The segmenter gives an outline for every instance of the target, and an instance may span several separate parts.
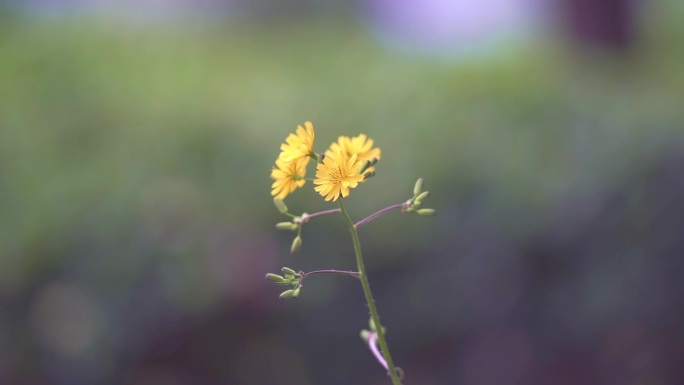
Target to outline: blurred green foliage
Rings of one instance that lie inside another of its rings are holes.
[[[224,221],[261,223],[270,209],[268,172],[282,138],[303,120],[314,120],[321,150],[338,135],[368,132],[385,151],[379,177],[365,189],[362,208],[368,210],[389,199],[402,200],[419,174],[449,194],[434,194],[443,205],[461,190],[476,186],[496,201],[517,207],[543,207],[570,190],[581,189],[606,177],[617,178],[635,168],[659,137],[681,130],[684,83],[682,74],[683,52],[646,45],[630,57],[592,57],[579,60],[555,48],[525,47],[493,58],[435,62],[427,58],[382,50],[363,32],[346,25],[322,22],[296,26],[198,25],[150,25],[72,20],[4,23],[0,40],[0,134],[2,213],[0,240],[5,275],[22,277],[46,254],[44,249],[63,243],[75,227],[106,238],[140,222],[148,198],[166,215],[189,216],[190,222],[202,223]]]

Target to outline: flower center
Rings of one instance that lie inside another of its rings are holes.
[[[331,175],[333,180],[337,183],[339,183],[346,179],[346,171],[342,166],[338,164],[332,171]]]

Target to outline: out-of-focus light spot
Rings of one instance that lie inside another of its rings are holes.
[[[464,383],[471,385],[490,384],[512,384],[519,383],[526,373],[532,358],[532,348],[530,343],[524,335],[517,330],[509,329],[490,329],[471,339],[467,342],[462,355],[463,372],[465,379]]]
[[[64,282],[55,282],[45,286],[40,290],[31,304],[30,315],[30,320],[34,333],[41,344],[58,354],[71,358],[77,358],[86,354],[89,349],[93,348],[103,330],[104,324],[104,315],[101,306],[87,293],[81,288],[70,283]]]
[[[441,53],[449,53],[470,54],[487,52],[500,43],[512,41],[516,37],[529,36],[535,21],[539,19],[540,7],[535,1],[525,0],[413,0],[398,2],[383,0],[375,0],[372,5],[371,18],[373,26],[380,38],[392,45],[408,49],[431,50]]]

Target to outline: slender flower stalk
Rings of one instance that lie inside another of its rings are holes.
[[[359,276],[374,325],[376,325],[378,340],[384,358],[388,366],[388,370],[392,380],[393,385],[401,385],[401,381],[395,369],[380,321],[380,318],[371,291],[366,273],[359,240],[357,230],[351,218],[345,208],[343,203],[343,199],[338,200],[341,212],[346,221],[351,233],[355,252]]]
[[[404,202],[406,203],[397,204],[389,206],[376,212],[361,220],[354,224],[354,227],[357,228],[371,221],[376,218],[381,216],[391,211],[396,209],[400,209],[405,210],[409,202]]]
[[[307,272],[299,272],[301,277],[300,282],[306,278],[310,276],[324,274],[330,274],[345,275],[354,277],[359,278],[361,273],[354,271],[346,271],[329,269],[327,270],[319,270]]]
[[[340,212],[340,209],[329,209],[331,210],[327,210],[310,214],[303,214],[301,217],[301,223],[307,223],[310,219],[321,216],[338,213]]]

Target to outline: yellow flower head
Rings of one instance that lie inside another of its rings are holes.
[[[281,153],[279,158],[290,161],[306,157],[313,153],[313,145],[315,136],[313,124],[308,121],[304,124],[306,128],[299,125],[295,134],[291,134],[286,138],[286,142],[281,145]]]
[[[340,152],[349,157],[353,155],[357,155],[357,160],[363,162],[375,158],[380,159],[381,155],[381,150],[378,148],[373,148],[374,141],[370,139],[364,134],[361,134],[352,138],[345,136],[340,136],[337,142],[332,144],[329,151]],[[375,170],[373,165],[366,170],[371,172]]]
[[[317,164],[316,178],[313,183],[317,185],[314,189],[328,201],[332,200],[336,200],[341,196],[346,198],[349,194],[349,189],[357,186],[365,178],[357,172],[362,164],[355,153],[350,157],[340,152],[328,150],[322,163]]]
[[[305,182],[306,167],[310,159],[307,156],[293,161],[287,161],[281,158],[276,160],[276,167],[272,168],[271,176],[275,181],[272,185],[272,189],[271,194],[277,198],[282,200],[288,195],[296,189],[303,186]]]

